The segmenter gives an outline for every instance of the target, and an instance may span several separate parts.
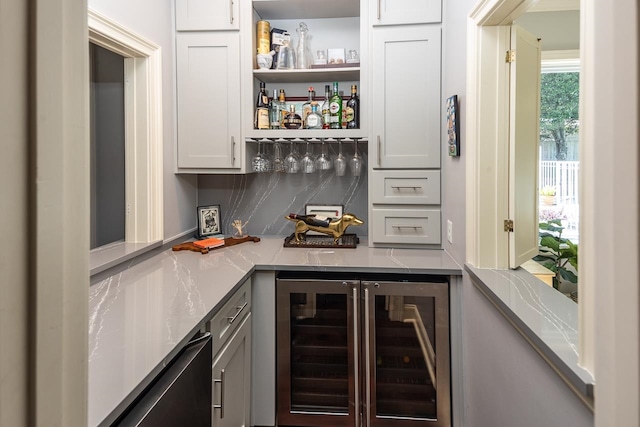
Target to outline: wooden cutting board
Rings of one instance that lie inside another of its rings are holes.
[[[175,245],[172,248],[173,251],[177,251],[186,250],[190,251],[199,252],[205,254],[212,250],[223,248],[227,247],[250,241],[259,242],[261,239],[257,237],[248,236],[241,238],[237,238],[229,237],[224,239],[225,245],[210,249],[198,247],[191,242],[187,242]]]

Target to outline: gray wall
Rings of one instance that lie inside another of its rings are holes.
[[[164,238],[168,239],[194,227],[196,223],[195,215],[197,175],[174,175],[176,126],[175,67],[175,48],[174,1],[140,0],[87,0],[89,8],[117,22],[161,47],[162,61],[162,74],[164,165]]]
[[[593,426],[593,416],[535,351],[474,286],[465,275],[461,293],[452,293],[452,304],[456,304],[461,314],[461,331],[452,331],[453,345],[462,345],[462,384],[465,427],[512,426],[522,427]],[[466,35],[467,15],[477,0],[448,0],[444,3],[443,56],[443,99],[454,94],[458,95],[461,124],[461,157],[451,158],[443,151],[442,165],[443,223],[444,248],[462,265],[465,261],[465,220],[465,163],[466,147],[474,142],[466,139],[465,129],[466,111]],[[446,222],[448,218],[453,224],[453,245],[446,242]],[[457,419],[454,424],[460,426],[461,420]],[[568,49],[574,47],[556,47],[556,49]],[[443,125],[443,138],[447,135]]]
[[[305,204],[338,204],[344,206],[344,212],[351,212],[364,221],[366,225],[348,228],[347,232],[363,236],[367,236],[367,176],[365,171],[360,177],[351,177],[348,172],[344,177],[337,177],[331,169],[323,173],[305,174],[287,174],[265,173],[242,175],[216,175],[200,176],[199,181],[198,204],[203,205],[215,204],[220,205],[222,232],[230,234],[230,222],[237,218],[248,222],[247,230],[250,235],[290,235],[294,230],[293,223],[283,218],[290,213],[304,213]]]

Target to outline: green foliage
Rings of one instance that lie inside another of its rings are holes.
[[[566,267],[568,263],[578,272],[578,246],[562,236],[563,227],[560,219],[554,219],[547,222],[539,222],[540,236],[539,254],[533,259],[555,273],[553,284],[554,288],[558,288],[560,278],[569,281],[573,283],[577,283],[578,279],[577,275]]]
[[[543,73],[541,79],[540,127],[541,137],[553,138],[556,144],[556,160],[566,160],[567,148],[565,135],[577,133],[579,128],[579,73]]]
[[[541,128],[547,131],[561,127],[564,127],[566,133],[574,133],[577,129],[577,122],[579,118],[579,73],[545,73],[541,75],[541,102],[540,106]]]

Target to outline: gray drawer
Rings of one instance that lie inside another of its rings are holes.
[[[400,209],[372,208],[373,220],[372,234],[371,239],[373,243],[423,244],[441,244],[441,229],[440,222],[441,214],[440,209],[430,209],[410,208]]]
[[[247,279],[241,287],[207,324],[207,331],[210,332],[212,337],[213,351],[214,356],[221,350],[228,339],[232,336],[235,331],[242,323],[242,321],[251,310],[251,279]]]
[[[432,205],[440,205],[440,171],[434,170],[425,171],[413,170],[374,170],[370,175],[370,183],[372,190],[372,203],[377,204],[409,204]]]

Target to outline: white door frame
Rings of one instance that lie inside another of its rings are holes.
[[[640,314],[640,272],[638,268],[640,232],[640,137],[638,95],[640,88],[638,77],[639,46],[638,3],[634,0],[604,2],[581,0],[581,89],[580,100],[581,138],[580,302],[579,306],[580,364],[596,378],[595,399],[595,427],[640,425]],[[505,99],[504,71],[499,52],[506,49],[505,35],[501,31],[534,4],[536,0],[481,0],[469,15],[467,33],[468,40],[467,63],[467,164],[466,200],[467,206],[467,262],[480,268],[507,268],[506,240],[498,230],[507,208],[505,129],[505,112],[501,101]]]

